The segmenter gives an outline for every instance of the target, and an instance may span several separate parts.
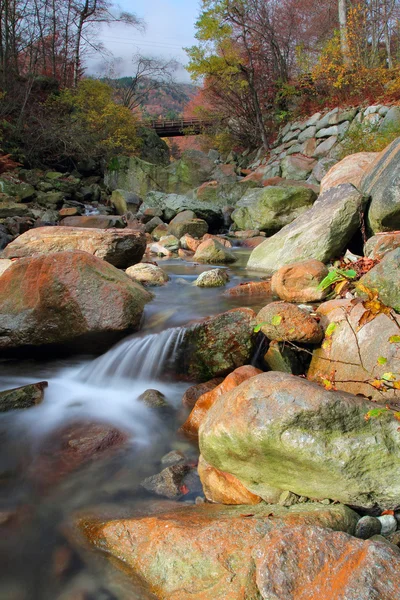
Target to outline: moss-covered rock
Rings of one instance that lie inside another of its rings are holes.
[[[378,291],[380,299],[387,305],[393,308],[400,313],[400,275],[399,271],[400,257],[400,247],[399,247],[385,254],[380,263],[375,266],[361,278],[360,283],[367,287]]]
[[[232,219],[238,229],[245,230],[260,230],[272,234],[280,230],[281,228],[290,223],[311,207],[317,196],[313,190],[303,187],[287,187],[269,186],[265,188],[252,190],[246,193],[242,199],[238,202],[235,210],[232,214]]]
[[[253,377],[230,392],[220,397],[210,409],[200,428],[199,437],[201,453],[209,464],[236,477],[252,492],[262,497],[273,487],[311,498],[328,498],[367,509],[375,508],[390,509],[398,507],[400,502],[400,483],[398,478],[400,450],[396,419],[385,413],[378,419],[366,419],[367,412],[380,406],[364,398],[336,391],[328,391],[316,384],[288,374],[271,372]]]

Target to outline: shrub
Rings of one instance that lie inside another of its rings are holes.
[[[400,136],[400,124],[396,125],[389,125],[383,130],[379,128],[379,124],[359,123],[354,121],[346,133],[341,144],[341,150],[339,158],[341,159],[349,155],[361,152],[377,152],[381,151],[385,148],[395,139]]]

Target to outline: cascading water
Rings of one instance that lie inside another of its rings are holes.
[[[187,329],[180,327],[168,329],[162,332],[140,337],[135,336],[124,341],[85,367],[78,373],[77,378],[82,381],[96,381],[107,386],[112,385],[116,379],[145,380],[145,381],[158,380],[162,374],[174,365],[178,350],[184,338]]]

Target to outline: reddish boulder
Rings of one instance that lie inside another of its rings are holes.
[[[400,553],[383,543],[359,540],[343,532],[336,532],[318,527],[297,526],[292,528],[275,529],[266,535],[253,552],[256,565],[256,575],[258,587],[263,599],[268,600],[360,600],[394,600],[400,597],[400,580],[398,575],[400,566]]]
[[[271,280],[272,293],[287,302],[293,302],[297,303],[310,302],[321,300],[327,295],[327,290],[321,290],[317,288],[321,282],[328,274],[328,268],[321,262],[314,259],[303,261],[283,266],[274,273]]]
[[[246,365],[236,369],[225,378],[218,386],[202,395],[197,401],[186,422],[182,425],[181,430],[187,435],[191,437],[197,437],[199,428],[201,424],[204,420],[208,411],[220,396],[235,388],[244,381],[262,372],[262,371],[250,365]]]
[[[331,168],[321,181],[321,194],[329,189],[344,183],[349,183],[360,189],[361,181],[365,173],[369,172],[369,168],[376,159],[379,153],[375,152],[360,152],[346,157]]]
[[[182,398],[182,404],[186,407],[192,409],[200,397],[207,392],[211,391],[223,381],[223,378],[215,378],[206,382],[194,385],[187,389]]]
[[[127,333],[139,329],[144,306],[153,297],[142,286],[108,263],[85,252],[59,252],[54,254],[40,255],[15,261],[1,277],[0,298],[0,352],[14,353],[21,349],[32,352],[38,347],[49,347],[77,352],[104,350]]]
[[[270,340],[283,341],[288,341],[314,344],[319,343],[323,337],[323,333],[322,329],[316,320],[307,312],[301,309],[295,305],[284,302],[273,302],[264,307],[257,315],[257,324],[261,326],[261,330]]]
[[[248,282],[242,283],[227,290],[222,295],[229,296],[267,296],[271,296],[271,281],[260,281],[258,282]]]
[[[245,487],[237,478],[230,474],[221,471],[209,465],[201,455],[199,459],[198,470],[199,476],[202,484],[205,497],[210,502],[228,505],[254,505],[260,503],[262,499],[245,488]]]
[[[24,233],[8,245],[3,253],[4,258],[17,258],[28,257],[38,254],[46,254],[75,250],[84,251],[106,261],[119,268],[126,268],[141,261],[146,248],[146,239],[144,233],[128,229],[110,229],[106,230],[100,229],[88,229],[80,227],[58,227],[46,226],[32,229]]]
[[[380,260],[382,259],[384,255],[400,246],[400,232],[395,232],[380,233],[370,238],[366,243],[364,249],[365,256],[369,258]]]

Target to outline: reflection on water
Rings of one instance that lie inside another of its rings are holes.
[[[96,511],[100,505],[114,515],[119,511],[126,515],[139,511],[145,515],[170,501],[155,500],[139,486],[142,479],[161,470],[160,458],[172,449],[182,449],[191,457],[195,451],[175,433],[184,416],[180,400],[188,384],[163,375],[167,362],[172,360],[183,330],[178,328],[191,321],[240,306],[262,308],[267,299],[222,296],[225,288],[204,289],[193,286],[193,282],[201,272],[213,268],[208,265],[196,265],[173,259],[157,260],[158,264],[172,277],[166,286],[153,289],[156,298],[146,307],[142,331],[94,361],[89,357],[44,362],[26,361],[11,361],[0,363],[0,390],[44,380],[49,382],[43,404],[28,410],[0,415],[0,598],[6,600],[125,600],[152,598],[137,582],[133,583],[117,572],[95,553],[85,551],[75,540],[72,527],[66,525],[76,510]],[[106,424],[124,432],[127,442],[122,449],[89,462],[67,476],[58,478],[54,485],[45,485],[38,475],[50,438],[69,424],[88,424],[94,422]],[[151,387],[164,394],[168,403],[176,409],[176,418],[166,421],[165,417],[155,414],[139,400],[138,396]],[[248,280],[258,280],[260,276],[245,271],[244,267],[249,253],[234,249],[239,261],[229,268],[231,287]]]

